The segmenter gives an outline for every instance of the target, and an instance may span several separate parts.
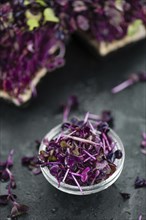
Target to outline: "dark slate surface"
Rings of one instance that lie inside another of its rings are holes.
[[[146,84],[138,84],[116,95],[111,95],[110,89],[118,83],[127,78],[129,73],[146,69],[146,43],[143,41],[111,55],[104,59],[99,59],[94,57],[84,48],[77,42],[73,40],[68,47],[66,59],[67,63],[65,67],[50,74],[41,82],[38,88],[38,97],[27,106],[23,108],[17,108],[2,101],[0,102],[1,124],[1,140],[0,147],[2,157],[5,158],[11,148],[15,148],[15,163],[13,169],[17,182],[17,186],[16,193],[20,202],[29,205],[30,209],[29,214],[21,217],[20,219],[29,220],[125,220],[137,220],[141,212],[144,220],[146,219],[146,189],[134,189],[133,184],[136,176],[146,177],[146,157],[140,152],[139,145],[141,138],[141,133],[144,129],[145,125],[146,95]],[[53,127],[61,122],[62,115],[57,113],[58,106],[67,99],[70,94],[75,94],[79,97],[80,107],[74,114],[82,115],[86,111],[97,113],[104,109],[111,109],[115,117],[115,130],[121,138],[125,146],[126,154],[126,159],[124,169],[121,176],[115,184],[106,190],[93,195],[81,197],[69,195],[61,192],[50,186],[42,175],[37,176],[33,176],[26,168],[21,166],[20,159],[23,155],[31,155],[35,152],[34,143],[34,139],[40,139]],[[0,208],[0,219],[5,220],[7,215],[10,211],[10,206]],[[131,194],[131,198],[124,202],[118,192],[127,192]],[[1,183],[1,193],[3,193],[2,187]]]

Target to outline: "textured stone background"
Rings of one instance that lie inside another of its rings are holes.
[[[13,169],[17,182],[17,186],[16,193],[20,202],[30,206],[29,214],[21,217],[20,219],[29,220],[125,220],[137,220],[140,213],[143,213],[143,220],[146,220],[146,189],[134,189],[133,184],[136,176],[146,177],[146,157],[140,151],[139,144],[141,140],[141,133],[144,129],[145,125],[146,95],[146,84],[138,84],[118,94],[114,95],[110,93],[111,88],[127,78],[128,75],[133,72],[146,69],[146,42],[143,41],[136,44],[131,47],[127,47],[103,59],[96,58],[91,54],[77,41],[73,40],[68,46],[66,58],[66,66],[48,75],[39,85],[37,99],[32,100],[28,105],[22,108],[17,108],[2,101],[0,101],[1,132],[0,149],[2,157],[6,157],[10,149],[15,148],[15,163]],[[124,169],[120,177],[116,183],[105,191],[93,195],[81,197],[69,195],[61,192],[52,187],[45,179],[42,175],[37,176],[33,176],[26,168],[21,166],[20,158],[24,155],[31,155],[35,152],[34,143],[34,139],[41,139],[51,128],[60,123],[62,119],[62,115],[57,113],[58,106],[66,100],[70,94],[77,94],[80,103],[79,110],[73,113],[81,115],[87,111],[94,113],[100,113],[101,109],[111,109],[115,118],[115,130],[121,138],[124,144],[126,152],[126,159]],[[10,211],[10,207],[2,207],[0,210],[0,220],[5,220],[7,215]],[[131,194],[131,198],[124,202],[118,192],[127,192]],[[1,193],[3,193],[3,188],[1,184]]]

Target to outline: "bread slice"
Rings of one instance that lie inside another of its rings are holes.
[[[120,40],[116,40],[111,43],[105,42],[101,42],[99,43],[96,39],[92,38],[89,34],[87,34],[84,32],[78,32],[79,38],[80,36],[82,40],[87,43],[97,51],[101,56],[105,56],[110,53],[129,44],[133,42],[135,42],[145,38],[146,36],[146,31],[144,25],[140,25],[138,31],[134,34],[131,36],[126,36],[122,39]]]
[[[35,75],[31,82],[31,87],[30,85],[25,89],[23,93],[19,95],[21,101],[21,103],[18,99],[7,92],[2,90],[0,90],[0,98],[2,98],[9,101],[13,102],[16,106],[19,106],[28,101],[32,96],[32,88],[36,87],[39,82],[40,82],[41,78],[47,74],[47,69],[45,68],[43,68],[39,70]]]

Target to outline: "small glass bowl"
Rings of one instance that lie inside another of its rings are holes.
[[[107,188],[113,184],[119,177],[123,169],[123,167],[125,159],[125,151],[122,142],[115,132],[111,129],[110,130],[109,134],[116,143],[116,151],[117,149],[121,150],[123,155],[121,159],[116,159],[115,162],[114,162],[117,168],[116,170],[110,177],[103,181],[97,184],[89,186],[82,186],[82,191],[84,192],[81,192],[77,186],[70,185],[63,182],[60,183],[60,186],[58,186],[58,183],[55,177],[52,175],[47,167],[41,167],[41,170],[44,176],[50,184],[54,186],[56,188],[64,192],[69,194],[80,195],[86,195],[99,192],[106,189]],[[45,137],[46,139],[50,140],[56,137],[60,134],[61,130],[61,124],[52,129]],[[42,142],[40,146],[39,153],[41,150],[45,150],[46,147],[42,140]]]

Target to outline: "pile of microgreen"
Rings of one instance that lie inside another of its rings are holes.
[[[146,24],[145,2],[137,0],[132,1],[128,0],[110,0],[106,1],[100,0],[82,0],[78,1],[72,0],[68,1],[64,0],[57,0],[52,2],[52,6],[56,14],[60,19],[60,28],[65,31],[66,35],[74,32],[77,30],[86,33],[99,42],[111,42],[115,40],[119,40],[128,35],[131,35],[137,32],[139,27],[142,23]]]
[[[11,96],[16,98],[20,104],[24,101],[20,97],[21,94],[24,94],[27,89],[31,90],[33,95],[35,93],[35,89],[32,80],[37,76],[37,72],[41,69],[44,68],[49,71],[53,70],[64,65],[64,61],[65,47],[63,38],[63,31],[61,32],[58,25],[59,19],[55,15],[51,7],[49,2],[42,0],[15,0],[11,1],[5,0],[0,2],[0,49],[1,53],[0,66],[0,90],[1,90],[7,93]]]
[[[122,152],[116,148],[117,143],[113,140],[109,133],[110,129],[108,124],[100,119],[97,115],[98,119],[91,120],[90,117],[93,118],[93,114],[87,113],[85,116],[84,120],[79,120],[78,118],[74,118],[68,122],[63,123],[62,125],[60,134],[55,138],[51,140],[44,139],[45,150],[41,150],[39,156],[39,160],[43,168],[47,166],[50,172],[57,180],[59,185],[62,181],[63,182],[70,185],[77,185],[82,193],[82,186],[88,186],[96,184],[106,179],[113,174],[116,170],[116,166],[115,161],[122,158]]]

